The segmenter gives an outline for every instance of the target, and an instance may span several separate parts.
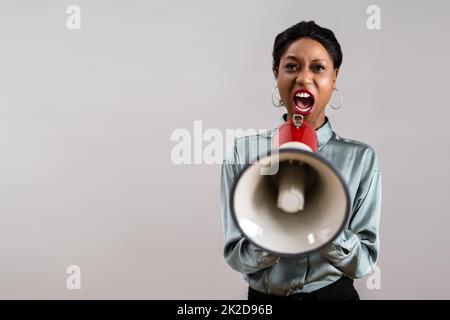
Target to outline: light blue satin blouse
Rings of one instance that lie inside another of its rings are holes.
[[[351,202],[351,215],[344,230],[334,241],[319,252],[313,253],[305,257],[280,257],[272,255],[249,242],[243,235],[233,221],[229,205],[231,188],[240,171],[245,167],[245,159],[251,159],[258,154],[265,154],[269,151],[276,129],[270,130],[262,134],[242,137],[235,139],[233,147],[228,151],[223,163],[221,173],[221,210],[224,235],[224,259],[234,270],[238,271],[253,289],[266,293],[280,295],[289,295],[301,292],[311,292],[337,281],[343,275],[353,278],[360,278],[370,273],[377,259],[379,248],[379,224],[381,204],[381,175],[376,153],[372,147],[361,142],[340,137],[333,131],[328,116],[323,125],[316,130],[318,141],[318,153],[331,162],[346,182],[349,190]]]

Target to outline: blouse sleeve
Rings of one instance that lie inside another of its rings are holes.
[[[352,278],[362,278],[371,272],[378,258],[379,246],[379,225],[381,206],[381,173],[378,165],[377,154],[372,150],[368,167],[362,176],[353,207],[353,211],[348,226],[332,243],[320,251],[321,255],[348,276]]]
[[[230,202],[230,192],[238,172],[236,171],[235,156],[236,148],[234,147],[227,155],[222,165],[221,174],[220,199],[221,207],[222,222],[224,234],[224,258],[231,268],[243,274],[251,274],[272,266],[278,262],[279,257],[272,255],[249,242],[239,230],[232,217],[229,204]]]

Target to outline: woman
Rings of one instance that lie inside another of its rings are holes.
[[[275,102],[276,106],[284,106],[287,110],[284,120],[292,116],[291,107],[293,103],[307,113],[304,119],[315,128],[318,140],[318,153],[332,163],[346,182],[350,192],[351,214],[342,233],[330,244],[320,250],[305,257],[278,257],[263,250],[247,240],[241,233],[231,217],[229,205],[230,190],[238,174],[245,166],[243,159],[249,159],[249,153],[269,151],[260,149],[262,144],[270,146],[274,133],[274,129],[264,134],[236,139],[233,148],[228,151],[222,167],[221,186],[221,207],[225,241],[224,256],[227,263],[235,270],[240,272],[249,285],[248,299],[360,299],[353,285],[353,279],[363,277],[370,273],[377,259],[379,248],[379,224],[381,193],[381,177],[376,153],[369,145],[353,140],[342,138],[333,131],[329,119],[325,115],[325,108],[329,103],[333,93],[336,89],[336,81],[342,61],[341,48],[332,31],[321,27],[312,21],[307,22],[303,21],[287,29],[275,38],[273,53],[273,70],[280,98]],[[295,99],[294,92],[304,88],[313,95],[313,99]],[[261,139],[267,140],[267,144],[261,143]]]

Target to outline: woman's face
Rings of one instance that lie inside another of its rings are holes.
[[[304,119],[313,125],[316,129],[322,125],[325,119],[325,108],[331,98],[332,92],[335,86],[338,70],[335,70],[332,59],[325,47],[317,41],[310,38],[301,38],[290,45],[281,57],[278,70],[275,74],[281,99],[287,109],[289,117],[292,117],[293,109],[304,115]]]

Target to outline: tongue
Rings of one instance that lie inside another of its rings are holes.
[[[296,105],[302,109],[311,107],[313,103],[313,99],[311,97],[305,98],[297,98],[297,96],[294,100]]]

